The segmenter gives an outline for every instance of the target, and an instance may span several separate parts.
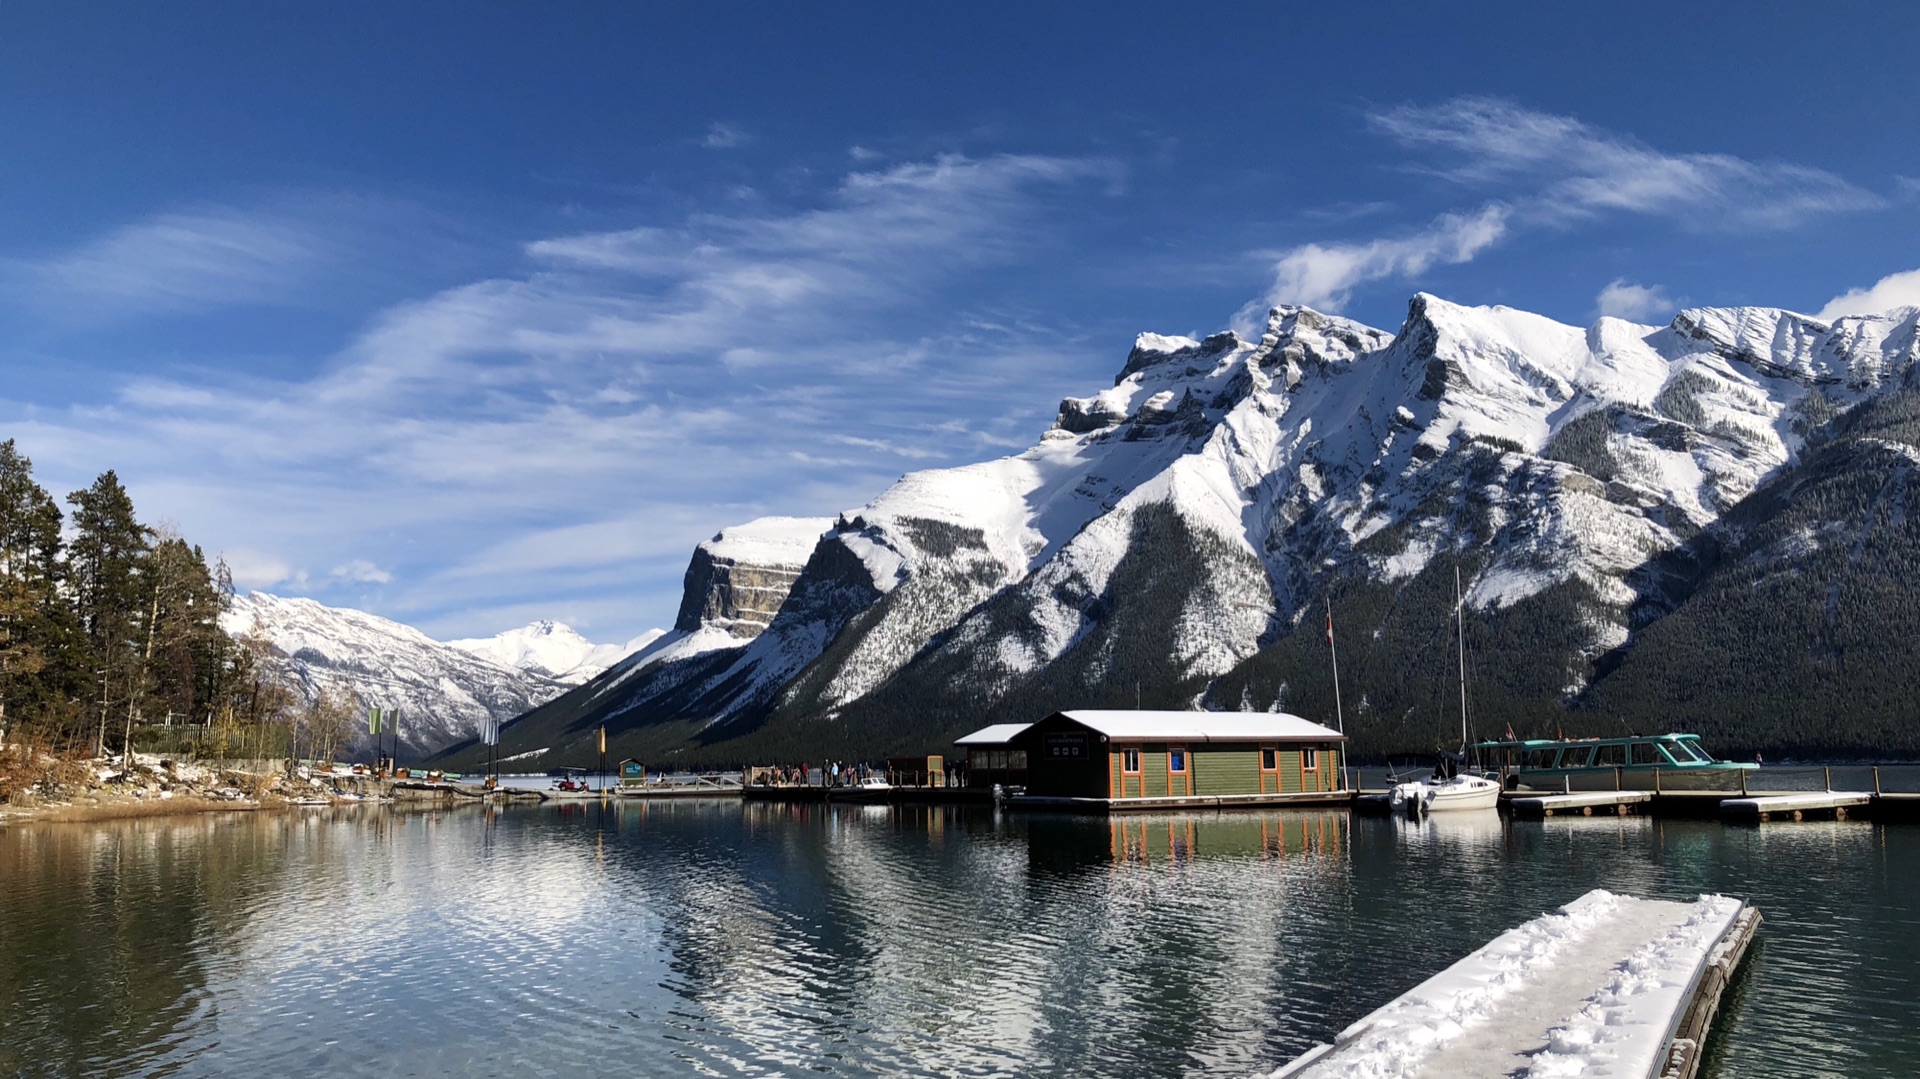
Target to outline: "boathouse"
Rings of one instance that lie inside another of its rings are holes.
[[[1343,802],[1351,796],[1342,777],[1344,734],[1290,714],[1173,711],[1074,710],[1058,712],[1003,738],[1010,764],[1015,753],[1026,767],[1024,791],[1013,804],[1099,810]]]
[[[989,726],[957,739],[954,744],[966,753],[967,761],[965,784],[968,788],[989,789],[997,785],[1005,787],[1024,787],[1027,782],[1027,762],[1025,752],[1011,748],[1010,740],[1031,727],[1032,723],[1003,723]]]

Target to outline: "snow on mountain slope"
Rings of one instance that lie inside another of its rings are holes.
[[[550,677],[570,685],[581,684],[663,636],[666,631],[652,630],[623,644],[596,645],[563,623],[542,620],[486,638],[451,640],[447,644],[501,665]]]
[[[288,668],[309,695],[321,686],[354,691],[368,704],[399,710],[401,738],[415,752],[430,752],[475,735],[488,719],[508,720],[565,691],[568,671],[550,674],[543,660],[589,664],[605,653],[565,627],[546,622],[476,642],[438,642],[411,627],[356,610],[329,607],[312,600],[254,592],[236,597],[221,625],[231,634],[261,636],[287,657]],[[495,656],[475,653],[474,644],[495,646]]]
[[[1089,693],[1151,660],[1153,676],[1174,681],[1217,678],[1290,632],[1342,580],[1401,587],[1439,566],[1467,565],[1470,606],[1499,610],[1572,587],[1582,606],[1568,619],[1579,635],[1564,692],[1575,693],[1595,657],[1629,639],[1633,611],[1667,603],[1658,564],[1795,460],[1826,422],[1902,380],[1920,360],[1919,310],[1823,322],[1790,312],[1756,308],[1687,310],[1663,328],[1608,318],[1584,329],[1503,307],[1464,307],[1422,293],[1395,334],[1298,307],[1272,310],[1260,341],[1140,335],[1112,387],[1061,402],[1056,423],[1031,449],[996,461],[909,474],[865,505],[785,534],[780,570],[749,618],[718,573],[716,550],[696,551],[676,632],[593,685],[594,707],[629,724],[682,719],[749,729],[767,718],[834,718],[892,688],[888,716],[938,697],[969,703],[953,713],[972,715],[1017,686],[1045,686],[1048,700]]]

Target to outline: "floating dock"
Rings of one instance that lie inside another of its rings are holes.
[[[1591,816],[1597,812],[1624,815],[1650,805],[1655,797],[1652,791],[1627,790],[1623,791],[1602,791],[1520,796],[1512,797],[1508,803],[1516,817],[1541,818],[1570,813]]]
[[[1703,896],[1693,903],[1638,899],[1598,890],[1509,931],[1343,1030],[1332,1044],[1318,1045],[1268,1079],[1330,1079],[1359,1076],[1442,1077],[1457,1079],[1592,1074],[1670,1079],[1693,1079],[1718,1002],[1761,922],[1758,912],[1734,897]]]
[[[1780,794],[1726,799],[1720,803],[1721,811],[1727,818],[1761,823],[1780,818],[1798,821],[1811,816],[1843,820],[1847,818],[1849,809],[1857,811],[1869,806],[1876,798],[1871,792],[1845,792],[1825,791]]]

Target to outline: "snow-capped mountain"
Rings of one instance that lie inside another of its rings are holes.
[[[626,656],[642,649],[664,634],[664,630],[652,630],[623,644],[596,645],[565,624],[541,619],[523,627],[485,638],[456,639],[444,643],[504,666],[551,678],[569,685],[580,684],[599,674]]]
[[[513,729],[519,740],[554,742],[557,724],[607,723],[639,748],[704,745],[749,734],[768,745],[803,727],[814,745],[923,745],[995,718],[1029,718],[1057,706],[1159,701],[1332,712],[1322,657],[1302,648],[1323,638],[1318,614],[1329,598],[1355,649],[1351,705],[1373,731],[1409,738],[1439,726],[1454,570],[1460,569],[1486,664],[1485,709],[1537,725],[1578,704],[1598,679],[1628,677],[1636,634],[1686,602],[1699,578],[1701,545],[1738,508],[1793,474],[1864,405],[1903,391],[1920,358],[1919,309],[1824,322],[1775,308],[1691,309],[1660,328],[1606,318],[1584,329],[1505,307],[1469,308],[1419,294],[1397,334],[1299,307],[1272,310],[1261,338],[1140,336],[1112,388],[1061,402],[1057,422],[1029,451],[999,460],[908,475],[868,504],[821,525],[788,528],[758,598],[778,613],[742,622],[714,605],[709,545],[696,552],[675,633]]]
[[[221,623],[229,634],[262,637],[286,658],[287,669],[309,695],[322,686],[355,691],[367,704],[400,711],[400,736],[413,753],[429,753],[473,736],[489,720],[507,720],[557,696],[625,656],[625,646],[595,646],[564,625],[546,622],[477,641],[439,642],[409,626],[357,610],[329,607],[312,600],[254,592],[236,597]],[[633,642],[639,647],[658,635],[658,631]]]

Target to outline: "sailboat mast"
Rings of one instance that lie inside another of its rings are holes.
[[[1464,617],[1464,602],[1459,568],[1457,563],[1455,567],[1456,587],[1456,618],[1457,646],[1459,666],[1459,687],[1462,730],[1462,751],[1466,751],[1469,739],[1468,730],[1467,692],[1465,672]]]
[[[1344,726],[1340,692],[1337,658],[1337,652],[1335,645],[1330,603],[1330,596],[1326,600],[1327,626],[1327,638],[1331,657],[1336,707],[1336,729],[1344,735]]]

